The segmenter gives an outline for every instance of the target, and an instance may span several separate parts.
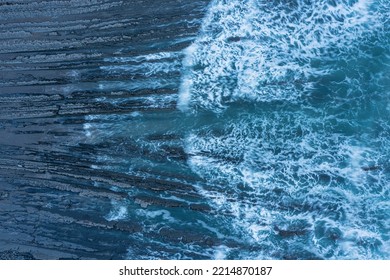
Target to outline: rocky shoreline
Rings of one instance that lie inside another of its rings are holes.
[[[208,1],[164,1],[163,5],[158,1],[142,1],[95,0],[65,1],[32,2],[8,1],[0,4],[0,206],[0,259],[123,259],[126,255],[130,236],[143,231],[143,224],[137,221],[111,221],[104,218],[110,210],[113,201],[130,201],[143,208],[155,205],[171,208],[182,208],[190,211],[211,212],[210,207],[196,200],[197,194],[192,186],[164,179],[151,179],[103,169],[91,168],[99,162],[98,157],[117,146],[120,139],[102,140],[100,146],[91,144],[86,140],[84,128],[87,116],[94,115],[103,118],[136,112],[167,112],[176,110],[175,100],[156,107],[139,97],[153,95],[176,95],[177,91],[165,88],[139,90],[101,89],[99,81],[135,80],[143,77],[130,72],[109,76],[100,69],[108,64],[107,60],[120,50],[127,49],[127,55],[146,55],[163,51],[165,47],[170,51],[179,51],[186,47],[197,31]],[[219,243],[215,237],[180,231],[165,230],[158,232],[156,238],[168,239],[172,242]],[[169,157],[179,161],[185,160],[185,154],[177,147],[167,146],[162,154],[152,154],[163,159]],[[194,203],[180,203],[157,197],[160,192],[170,192],[175,195],[193,199]],[[148,194],[129,196],[126,190],[132,188],[144,190]],[[133,147],[134,154],[152,156],[147,152]],[[167,137],[163,135],[151,135],[157,139]]]

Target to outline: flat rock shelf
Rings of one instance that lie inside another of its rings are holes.
[[[188,242],[207,243],[218,243],[217,238],[171,229],[147,232],[142,222],[130,219],[118,220],[107,217],[115,202],[131,203],[142,209],[155,205],[168,208],[182,208],[186,211],[211,212],[210,207],[201,203],[192,185],[169,180],[167,176],[146,176],[148,171],[133,173],[122,171],[120,163],[132,157],[162,161],[173,160],[181,164],[185,159],[185,154],[177,143],[175,135],[155,134],[142,136],[166,145],[159,151],[153,151],[136,144],[134,138],[125,135],[105,135],[105,124],[118,124],[120,119],[141,114],[153,116],[176,111],[176,102],[180,75],[181,51],[190,44],[199,29],[208,1],[185,1],[177,0],[155,1],[135,0],[131,1],[103,0],[51,1],[10,1],[0,2],[0,259],[126,259],[131,236],[143,235],[175,243],[185,238]],[[175,66],[168,70],[150,72],[150,67],[164,62]],[[161,198],[158,194],[167,192],[186,198],[186,202]],[[110,159],[102,160],[106,155],[112,156],[111,163],[117,169],[104,168],[110,164]],[[139,189],[142,193],[130,195],[128,189]],[[160,102],[150,102],[151,98],[160,98]]]
[[[385,259],[389,259],[390,127],[390,2],[382,0],[319,0],[315,1],[291,0],[163,0],[117,0],[0,1],[0,259]]]

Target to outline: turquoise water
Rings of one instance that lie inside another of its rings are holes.
[[[111,89],[150,90],[163,88],[178,94],[154,94],[134,98],[149,108],[167,108],[167,112],[140,110],[106,119],[102,124],[91,114],[84,126],[86,136],[92,144],[97,139],[117,137],[124,140],[112,154],[102,154],[94,168],[119,171],[131,175],[168,181],[177,186],[154,194],[136,186],[127,191],[130,200],[114,201],[106,220],[134,220],[143,222],[144,232],[129,236],[128,259],[144,258],[279,259],[388,259],[390,250],[389,232],[390,144],[390,1],[381,0],[359,0],[229,1],[218,0],[210,2],[198,33],[185,50],[111,59],[100,69],[113,76],[117,72],[144,73],[144,79],[112,83],[101,81],[99,89]],[[206,211],[195,211],[191,205],[202,205]],[[163,201],[150,203],[145,197]],[[137,153],[131,147],[143,151]]]

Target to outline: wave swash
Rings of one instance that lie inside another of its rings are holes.
[[[389,1],[347,0],[325,0],[263,1],[259,0],[233,1],[216,0],[211,2],[198,36],[185,53],[178,104],[178,108],[196,123],[188,132],[184,143],[190,168],[208,183],[198,185],[198,190],[221,215],[234,237],[250,244],[246,250],[224,247],[221,254],[227,258],[314,258],[337,259],[374,259],[390,257],[389,229],[390,145],[390,44]]]

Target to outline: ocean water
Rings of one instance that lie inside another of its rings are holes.
[[[93,115],[85,126],[85,132],[90,139],[121,134],[130,142],[148,152],[130,156],[120,163],[104,154],[99,164],[116,161],[117,166],[108,165],[100,168],[119,169],[129,174],[162,179],[191,186],[191,190],[167,190],[159,193],[158,198],[171,203],[149,203],[141,198],[134,203],[113,201],[112,209],[105,218],[111,220],[135,219],[143,223],[146,232],[129,237],[133,245],[129,245],[127,258],[298,259],[388,259],[390,250],[389,232],[390,148],[390,1],[381,0],[321,0],[267,1],[257,0],[235,1],[214,0],[210,2],[201,23],[199,31],[184,50],[109,60],[111,64],[101,69],[111,75],[119,71],[142,72],[148,80],[136,82],[100,83],[101,88],[178,88],[178,94],[140,96],[149,107],[177,107],[169,112],[144,113],[137,111],[102,126],[93,122]],[[136,188],[128,192],[130,197],[147,197],[152,195]],[[203,204],[202,211],[193,211],[192,204]],[[153,237],[156,232],[165,232],[169,237]]]
[[[113,47],[100,56],[98,68],[92,70],[83,65],[66,71],[68,82],[55,90],[66,96],[82,92],[89,102],[74,107],[76,111],[94,106],[95,110],[83,111],[80,132],[72,145],[83,145],[80,153],[89,170],[84,179],[92,184],[89,190],[109,191],[109,206],[77,209],[102,219],[101,224],[118,225],[101,235],[125,248],[118,258],[133,259],[390,259],[390,0],[213,0],[186,2],[167,1],[166,8],[158,11],[165,16],[153,19],[154,10],[142,9],[148,24],[128,23],[125,15],[105,28],[122,24],[127,28],[135,26],[129,37]],[[136,224],[137,228],[126,231],[127,224]],[[91,51],[90,57],[100,54]],[[120,236],[112,233],[120,229]],[[132,17],[138,20],[136,10]]]

